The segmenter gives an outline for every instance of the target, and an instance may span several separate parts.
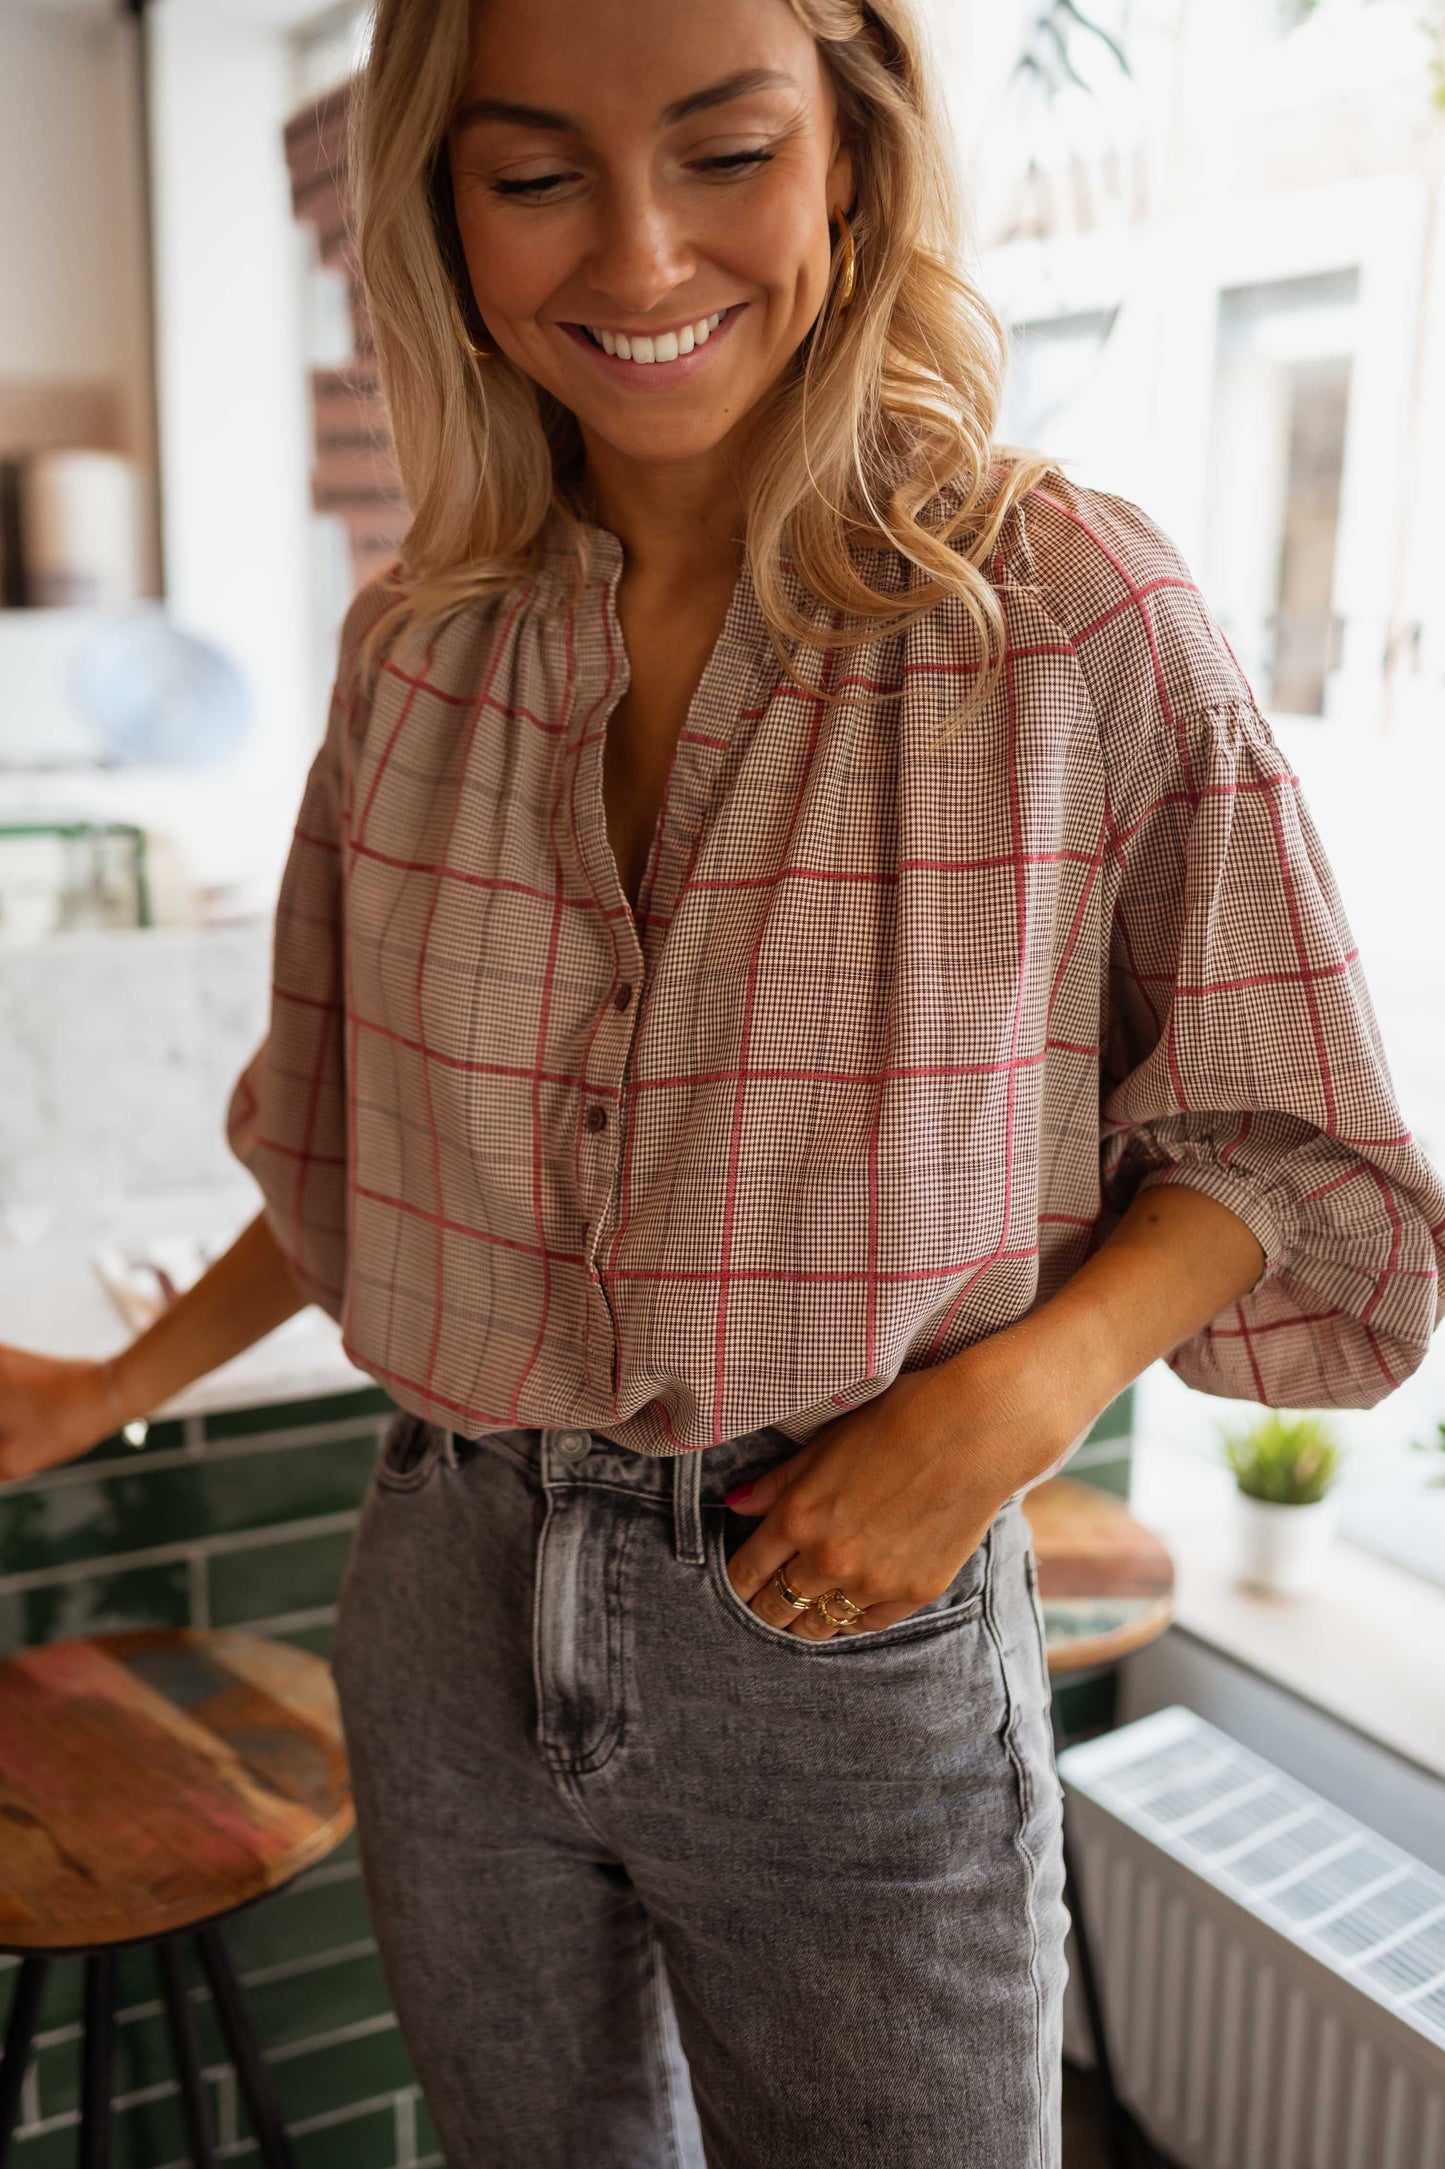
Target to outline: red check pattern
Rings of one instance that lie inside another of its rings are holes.
[[[561,553],[545,552],[529,581],[404,643],[363,699],[354,648],[385,597],[373,582],[349,612],[327,730],[310,772],[277,907],[271,1030],[236,1084],[226,1124],[303,1291],[341,1323],[346,1351],[408,1410],[471,1435],[520,1424],[590,1427],[648,1454],[696,1449],[771,1422],[799,1441],[839,1413],[1017,1319],[1067,1280],[1141,1187],[1181,1182],[1217,1198],[1253,1228],[1267,1257],[1259,1283],[1169,1358],[1196,1388],[1287,1406],[1373,1405],[1419,1364],[1439,1315],[1445,1187],[1404,1126],[1336,883],[1297,783],[1179,552],[1129,501],[1063,481],[1032,492],[1010,516],[991,567],[1010,630],[1007,668],[992,703],[942,751],[929,743],[977,653],[962,610],[941,604],[904,633],[805,662],[806,691],[778,671],[746,570],[679,740],[635,916],[623,895],[605,829],[603,733],[629,678],[615,600],[622,545],[596,528],[591,583],[573,600]],[[904,560],[872,566],[898,590],[915,576]]]

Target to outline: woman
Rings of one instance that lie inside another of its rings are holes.
[[[1436,1320],[1445,1190],[1404,1129],[1332,876],[1291,774],[1175,548],[1141,509],[995,446],[999,326],[959,272],[943,140],[907,0],[483,0],[381,0],[356,133],[360,253],[413,525],[399,563],[357,598],[279,898],[271,1029],[232,1097],[229,1138],[262,1187],[265,1211],[192,1293],[110,1366],[8,1353],[0,1402],[10,1474],[71,1454],[314,1300],[398,1405],[348,1568],[335,1647],[368,1890],[391,1992],[452,2164],[1056,2166],[1064,1916],[1040,1618],[1020,1497],[1158,1355],[1203,1390],[1289,1404],[1374,1403],[1419,1364]]]

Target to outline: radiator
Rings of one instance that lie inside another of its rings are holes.
[[[1084,1909],[1098,1971],[1119,2088],[1156,2144],[1183,2169],[1445,2169],[1445,1878],[1188,1710],[1174,1706],[1060,1754]]]

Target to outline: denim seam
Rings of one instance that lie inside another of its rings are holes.
[[[609,1635],[607,1685],[616,1715],[609,1731],[605,1729],[591,1749],[583,1754],[571,1754],[549,1739],[543,1743],[549,1764],[557,1776],[592,1776],[604,1769],[623,1744],[629,1733],[625,1675],[625,1618],[623,1592],[625,1558],[636,1523],[622,1523],[608,1568],[605,1607]]]
[[[677,2130],[677,2106],[672,2076],[666,2053],[666,2032],[662,2005],[663,1965],[661,1949],[654,1928],[649,1938],[649,1986],[644,2002],[648,2017],[648,2027],[655,2069],[661,2077],[671,2169],[684,2169]]]
[[[995,1583],[994,1528],[990,1528],[984,1586],[984,1619],[997,1656],[1006,1709],[1003,1740],[1014,1774],[1019,1803],[1019,1822],[1012,1841],[1024,1867],[1027,1918],[1030,1943],[1029,1974],[1035,2005],[1034,2061],[1036,2096],[1036,2138],[1039,2169],[1047,2169],[1044,2123],[1046,2086],[1043,2064],[1043,1999],[1039,1973],[1039,1940],[1036,1914],[1037,1874],[1036,1861],[1023,1836],[1033,1803],[1033,1789],[1014,1734],[1018,1705],[1012,1689],[994,1607]]]
[[[700,1493],[701,1462],[699,1454],[674,1457],[672,1493],[675,1556],[682,1564],[706,1567],[706,1541]]]
[[[384,1445],[375,1465],[374,1474],[378,1489],[395,1493],[408,1493],[418,1491],[427,1484],[443,1460],[443,1449],[434,1441],[429,1444],[417,1461],[400,1470],[393,1469],[388,1460],[388,1449]]]

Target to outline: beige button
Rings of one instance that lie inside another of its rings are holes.
[[[585,1431],[566,1430],[555,1433],[553,1442],[559,1451],[568,1457],[579,1458],[589,1450],[591,1436]]]

